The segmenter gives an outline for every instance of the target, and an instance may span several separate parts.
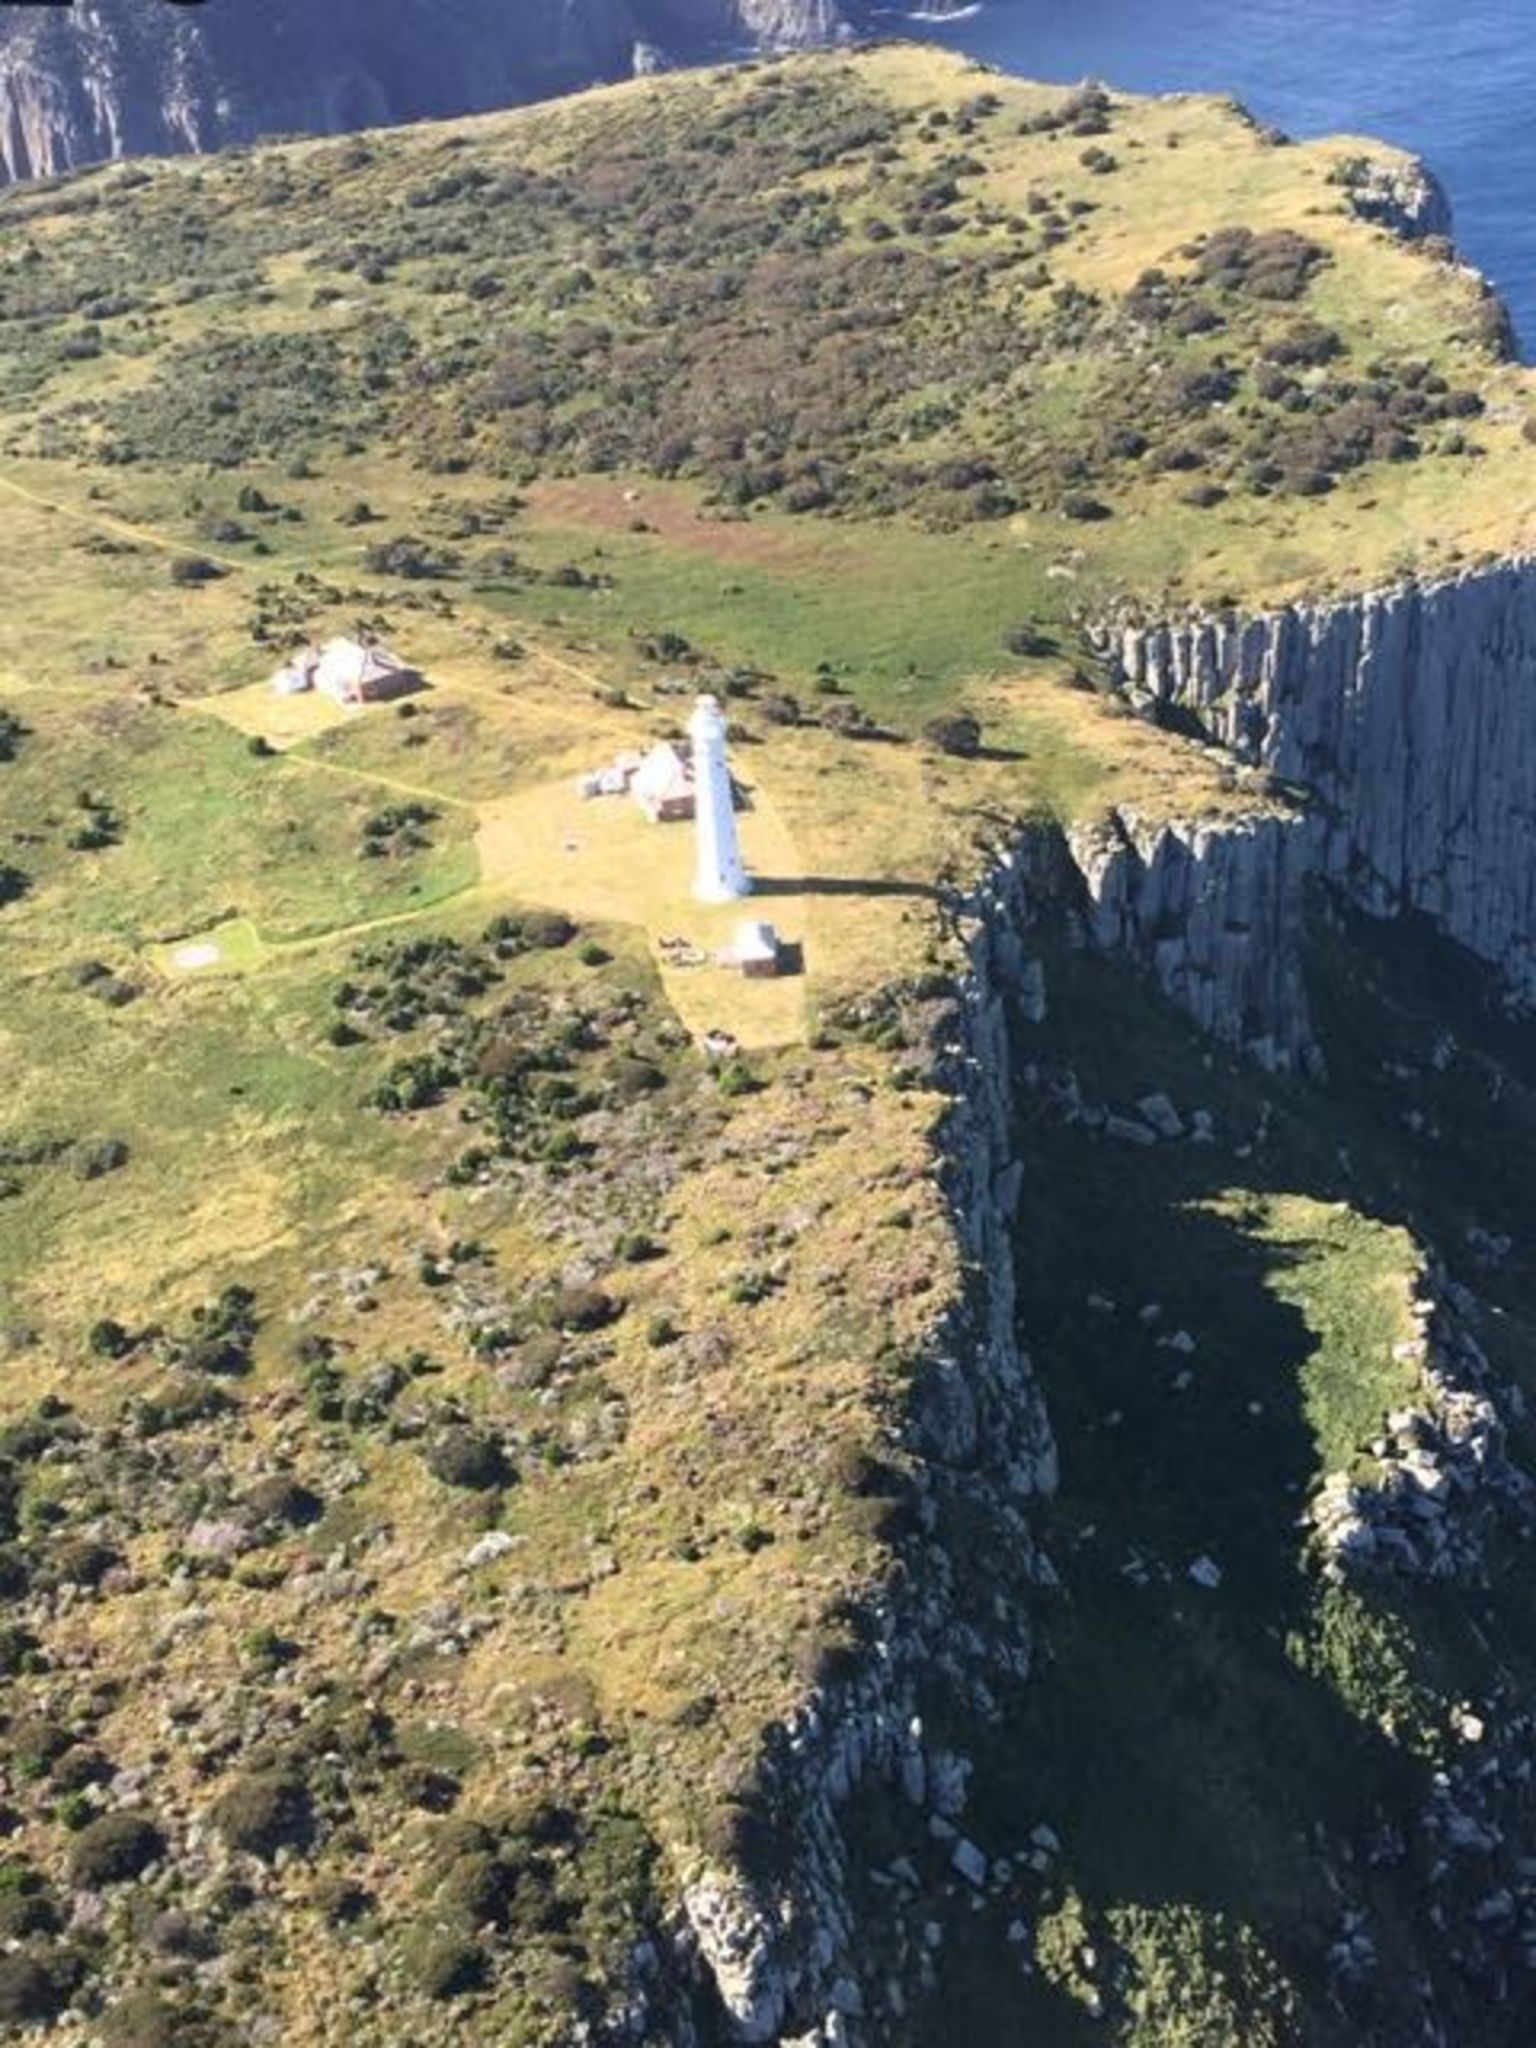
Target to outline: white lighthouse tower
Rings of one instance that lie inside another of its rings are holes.
[[[726,902],[748,894],[751,885],[743,867],[738,846],[733,795],[726,753],[726,724],[718,700],[712,695],[700,695],[690,720],[695,800],[696,853],[694,897],[705,902]]]

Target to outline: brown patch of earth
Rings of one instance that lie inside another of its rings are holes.
[[[696,497],[685,489],[605,478],[544,479],[527,487],[523,494],[534,513],[554,523],[613,533],[632,532],[641,520],[650,534],[675,545],[692,548],[722,562],[739,562],[792,573],[817,566],[826,546],[809,535],[788,531],[778,522],[716,518],[701,510]]]

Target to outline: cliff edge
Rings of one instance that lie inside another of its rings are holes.
[[[847,31],[849,16],[837,0],[526,0],[513,8],[498,0],[450,0],[427,11],[404,0],[338,0],[320,9],[298,0],[267,0],[256,10],[221,3],[195,10],[165,6],[164,0],[116,0],[116,4],[44,11],[11,6],[0,12],[0,172],[12,181],[124,156],[203,152],[279,134],[326,133],[505,107],[675,63],[699,63],[733,54],[830,42]]]

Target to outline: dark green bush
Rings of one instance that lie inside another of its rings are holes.
[[[258,1481],[248,1489],[244,1497],[244,1505],[262,1520],[279,1522],[294,1527],[307,1527],[320,1519],[324,1504],[315,1492],[286,1475],[276,1474]]]
[[[487,1970],[486,1954],[477,1944],[459,1937],[428,1930],[407,1943],[405,1949],[406,1968],[417,1989],[432,2001],[447,2001],[474,1991],[484,1982]]]
[[[563,1288],[557,1293],[550,1307],[549,1320],[557,1330],[576,1333],[599,1330],[614,1321],[620,1312],[619,1304],[601,1288],[594,1286],[574,1286]]]
[[[179,555],[171,562],[170,579],[177,587],[196,587],[222,578],[228,573],[222,566],[204,557],[199,556]]]
[[[634,1101],[646,1094],[663,1089],[666,1085],[666,1074],[652,1062],[632,1054],[619,1054],[608,1068],[608,1077],[615,1093],[624,1101]]]
[[[112,2007],[101,2024],[101,2038],[105,2048],[220,2048],[230,2037],[215,2019],[194,2005],[175,2001],[149,1988],[130,1991]]]
[[[213,1822],[229,1846],[268,1860],[284,1847],[302,1847],[307,1843],[313,1828],[313,1812],[307,1787],[294,1769],[284,1765],[254,1770],[234,1780],[219,1797],[212,1809]]]
[[[162,1833],[152,1820],[142,1813],[122,1812],[108,1814],[88,1824],[75,1838],[70,1851],[69,1865],[72,1882],[88,1888],[131,1881],[163,1856],[166,1845]]]
[[[68,2000],[76,1975],[45,1951],[26,1949],[0,1955],[0,2024],[18,2027],[44,2025],[57,2017]]]
[[[112,1318],[103,1318],[92,1327],[88,1340],[88,1345],[93,1357],[120,1359],[133,1349],[133,1335],[119,1322]]]
[[[477,1491],[496,1488],[506,1483],[510,1473],[500,1442],[482,1431],[466,1426],[453,1426],[442,1431],[430,1442],[426,1454],[427,1468],[445,1484]]]
[[[974,757],[980,749],[982,733],[979,721],[970,713],[958,712],[938,716],[926,722],[922,729],[924,738],[941,751],[952,756]]]

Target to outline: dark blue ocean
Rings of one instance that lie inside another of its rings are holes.
[[[921,31],[1020,74],[1073,83],[1089,75],[1132,90],[1198,89],[1232,91],[1259,117],[1301,137],[1344,131],[1388,138],[1425,156],[1451,197],[1461,249],[1495,282],[1512,310],[1527,358],[1536,352],[1536,9],[1529,0],[989,0],[976,14],[946,27],[924,22]]]

